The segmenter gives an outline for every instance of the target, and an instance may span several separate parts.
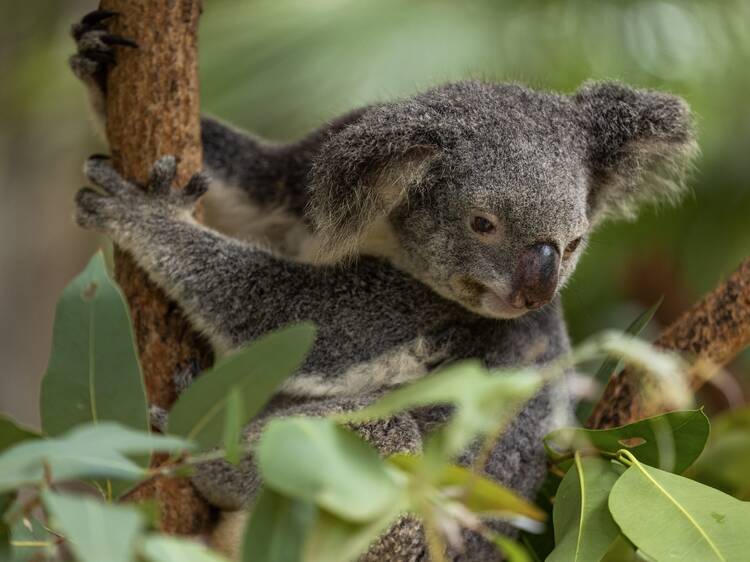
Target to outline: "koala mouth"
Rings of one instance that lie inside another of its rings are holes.
[[[482,311],[486,311],[485,315],[496,318],[509,319],[520,317],[530,310],[525,306],[518,307],[513,305],[508,299],[503,297],[487,287],[481,298],[481,307]]]
[[[528,308],[524,306],[519,307],[512,304],[509,299],[490,287],[489,285],[468,277],[460,277],[451,283],[451,288],[457,300],[468,309],[483,316],[501,319],[510,319],[519,317],[528,312]]]

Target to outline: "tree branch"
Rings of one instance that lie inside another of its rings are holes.
[[[119,49],[117,63],[107,79],[107,134],[115,167],[126,178],[145,184],[153,164],[161,155],[174,154],[179,162],[176,184],[181,187],[202,165],[197,57],[197,33],[201,4],[199,0],[102,0],[100,7],[121,14],[112,22],[112,32],[136,40],[139,49]],[[180,310],[135,264],[129,255],[115,248],[115,275],[129,303],[149,401],[168,409],[176,398],[173,382],[174,373],[194,361],[204,368],[213,361],[210,349],[204,340],[193,331]],[[128,499],[156,498],[162,510],[162,527],[167,533],[198,534],[208,525],[211,511],[186,479],[159,478],[140,489]]]
[[[725,365],[739,353],[750,345],[750,258],[747,258],[732,275],[665,330],[654,344],[664,349],[688,353],[697,359],[719,366]],[[643,376],[632,370],[626,369],[611,378],[601,398],[595,407],[587,423],[589,428],[605,428],[626,424],[671,409],[668,399],[656,400],[647,398]],[[690,386],[696,390],[705,380],[696,369],[690,373]]]

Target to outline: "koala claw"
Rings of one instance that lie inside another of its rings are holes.
[[[149,417],[150,425],[161,433],[166,433],[168,422],[168,411],[156,405],[149,405]]]
[[[139,48],[138,43],[133,40],[119,35],[111,34],[107,34],[101,37],[101,41],[107,45],[112,46],[118,45],[133,48]]]
[[[192,383],[195,378],[199,375],[201,371],[200,366],[195,358],[190,358],[186,365],[176,370],[173,375],[173,383],[178,396],[185,392]]]
[[[138,44],[131,39],[109,33],[103,25],[105,21],[120,14],[116,12],[105,10],[98,10],[85,15],[80,22],[73,25],[71,33],[77,45],[77,52],[69,60],[70,66],[76,76],[81,80],[93,82],[103,91],[105,87],[105,76],[109,68],[117,62],[113,46],[121,46],[131,48],[138,48]]]
[[[119,12],[107,10],[95,10],[90,12],[83,17],[79,23],[73,25],[73,30],[72,30],[74,39],[78,40],[84,32],[102,22],[115,16],[119,16]]]

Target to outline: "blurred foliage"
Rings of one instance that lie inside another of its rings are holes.
[[[584,80],[614,78],[639,86],[667,89],[686,97],[698,116],[701,152],[690,194],[680,207],[646,210],[636,225],[618,223],[606,226],[595,236],[564,298],[574,341],[605,328],[621,328],[665,293],[665,302],[657,316],[658,323],[668,323],[750,254],[750,204],[748,147],[750,143],[750,71],[750,4],[745,0],[681,1],[611,0],[475,0],[457,3],[447,0],[204,0],[201,40],[202,97],[205,110],[274,139],[291,138],[354,106],[410,94],[443,81],[470,78],[520,81],[536,87],[571,92]],[[8,0],[0,4],[0,67],[4,71],[0,99],[0,190],[7,200],[0,217],[0,271],[21,263],[19,279],[36,278],[32,284],[0,278],[0,313],[14,316],[45,292],[43,315],[51,321],[53,297],[84,258],[80,248],[75,259],[60,252],[57,264],[39,265],[57,247],[75,247],[71,240],[83,240],[60,211],[79,181],[80,162],[88,152],[101,149],[84,119],[84,93],[64,64],[74,45],[68,37],[69,24],[96,5],[95,1]],[[19,335],[9,334],[9,354],[43,356],[48,341],[21,345]],[[42,370],[37,363],[19,359],[15,379]],[[26,325],[15,330],[29,341],[41,337]],[[47,215],[37,216],[40,202],[48,201]]]

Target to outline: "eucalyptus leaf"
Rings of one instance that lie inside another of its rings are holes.
[[[242,398],[238,389],[235,387],[230,390],[228,398],[225,418],[224,437],[224,445],[225,457],[228,462],[237,465],[241,459],[241,437],[244,417],[242,411],[243,409]]]
[[[134,343],[128,307],[119,289],[108,276],[102,252],[97,252],[83,271],[66,287],[58,303],[55,316],[52,350],[47,371],[42,382],[40,404],[42,427],[45,434],[55,437],[77,425],[89,422],[114,421],[126,426],[145,431],[149,428],[147,404],[142,375]]]
[[[0,453],[11,446],[23,441],[40,438],[40,435],[33,430],[23,427],[9,417],[4,415],[0,414]]]
[[[150,562],[228,562],[228,560],[197,541],[189,540],[170,536],[158,535],[150,535],[143,542],[139,550],[146,559]]]
[[[746,560],[750,551],[750,503],[740,501],[719,491],[683,477],[642,464],[625,450],[624,455],[632,464],[614,485],[609,498],[609,509],[614,519],[628,539],[649,557],[657,561],[684,560],[730,562]]]
[[[331,419],[321,418],[291,417],[282,419],[274,419],[266,426],[256,450],[256,459],[265,484],[281,493],[300,499],[312,502],[338,516],[356,522],[368,521],[381,515],[404,492],[375,450],[352,431],[343,428]]]
[[[638,555],[636,547],[621,533],[620,533],[610,546],[607,551],[601,559],[601,562],[641,562],[645,559]]]
[[[144,527],[140,513],[132,506],[108,504],[88,497],[59,494],[48,490],[42,494],[43,501],[52,519],[53,527],[64,535],[70,547],[80,562],[132,562],[135,558],[135,548],[139,535]]]
[[[56,550],[56,537],[49,531],[47,527],[33,516],[21,517],[16,519],[11,528],[11,540],[15,543],[11,548],[10,562],[36,562],[40,560],[53,560]],[[0,558],[1,562],[5,562],[9,559]],[[23,544],[28,546],[19,546]]]
[[[472,471],[464,467],[453,465],[445,465],[436,475],[435,480],[428,483],[444,492],[449,490],[451,496],[456,498],[470,510],[478,515],[511,518],[520,516],[539,521],[543,521],[546,516],[542,511],[517,494],[502,485]],[[422,458],[414,455],[399,454],[388,457],[388,462],[416,478],[424,485],[423,476],[425,472],[421,470]]]
[[[657,348],[651,344],[630,335],[614,331],[606,331],[577,347],[574,351],[574,356],[578,361],[586,359],[594,354],[606,353],[610,356],[618,358],[633,368],[648,375],[650,383],[646,389],[650,392],[656,392],[667,395],[671,403],[676,405],[680,408],[686,407],[693,403],[693,393],[689,386],[686,374],[688,367],[687,363],[675,352]]]
[[[0,494],[0,562],[4,562],[10,559],[11,550],[10,552],[11,529],[6,522],[4,515],[15,498],[15,494]]]
[[[443,430],[444,455],[460,454],[479,434],[495,431],[511,419],[518,409],[540,389],[542,382],[540,374],[530,370],[499,372],[490,373],[475,360],[456,363],[418,381],[389,393],[368,407],[358,411],[340,415],[337,419],[350,422],[389,417],[401,411],[417,407],[439,404],[455,404],[455,411],[449,423]]]
[[[264,486],[247,521],[244,533],[241,562],[302,562],[304,541],[316,518],[316,508],[313,503],[297,499],[288,498]]]
[[[573,450],[597,450],[614,455],[619,450],[626,448],[630,451],[642,462],[674,472],[681,473],[699,457],[709,436],[710,424],[702,409],[697,410],[676,411],[644,419],[637,422],[616,428],[601,430],[592,430],[580,428],[562,428],[549,433],[544,439],[545,446],[553,462],[570,455]]]
[[[44,439],[22,442],[0,454],[0,492],[11,490],[23,485],[40,483],[45,479],[45,466],[55,482],[79,478],[111,478],[117,480],[132,480],[142,477],[146,470],[125,456],[153,451],[176,452],[188,449],[191,444],[180,438],[153,435],[132,430],[111,422],[103,422],[95,425],[88,424],[77,428],[56,439]]]
[[[607,503],[610,490],[621,474],[613,469],[611,462],[595,457],[583,458],[576,452],[574,466],[567,472],[560,485],[554,502],[553,519],[556,546],[547,559],[548,562],[599,562],[610,546],[620,533],[608,510]]]
[[[387,511],[371,521],[363,523],[355,523],[336,516],[324,510],[318,510],[316,519],[309,532],[304,549],[304,562],[350,562],[356,560],[375,541],[405,512],[407,507],[404,497],[394,503]]]
[[[507,562],[531,562],[532,558],[523,546],[509,538],[495,533],[491,540],[497,545],[504,555]]]
[[[664,299],[663,295],[652,306],[643,312],[625,329],[624,333],[633,336],[638,336],[648,324],[656,313]],[[602,365],[595,375],[597,379],[605,382],[614,374],[620,370],[622,366],[622,361],[609,357]]]
[[[541,533],[533,533],[522,530],[521,535],[521,540],[528,552],[535,562],[543,562],[552,551],[555,545],[553,525],[547,524]],[[545,514],[547,520],[552,520],[553,510],[553,501],[561,482],[562,478],[555,473],[549,471],[541,487],[537,492],[534,502]]]
[[[205,449],[221,445],[225,434],[225,426],[229,397],[234,388],[241,396],[241,407],[240,425],[244,425],[257,414],[278,389],[281,383],[298,369],[314,340],[315,328],[311,323],[301,323],[274,332],[263,337],[218,363],[214,368],[200,376],[179,398],[171,410],[168,419],[169,432],[189,439]]]
[[[625,329],[624,333],[628,335],[638,336],[649,323],[663,302],[664,296],[662,295],[656,303],[642,313]],[[601,384],[606,384],[609,379],[616,374],[621,371],[624,363],[621,358],[615,357],[607,357],[603,362],[595,374],[593,378]],[[593,403],[589,401],[582,401],[578,406],[576,410],[576,417],[583,423],[590,415],[593,409]]]

